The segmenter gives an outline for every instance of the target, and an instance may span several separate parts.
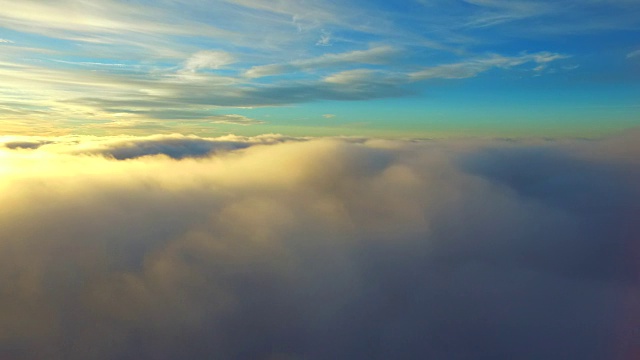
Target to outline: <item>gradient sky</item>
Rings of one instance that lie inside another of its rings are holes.
[[[225,1],[149,0],[0,0],[0,132],[5,135],[124,134],[179,133],[205,135],[280,133],[295,136],[349,135],[417,137],[438,135],[541,136],[595,136],[640,125],[640,3],[636,0],[470,0],[342,1],[320,0],[229,0]]]

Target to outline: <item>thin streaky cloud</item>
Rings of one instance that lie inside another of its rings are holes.
[[[245,77],[254,78],[277,75],[298,70],[314,70],[321,69],[343,65],[360,64],[381,64],[388,63],[401,54],[401,49],[393,46],[385,45],[375,46],[365,50],[357,50],[341,53],[331,53],[325,54],[319,57],[294,61],[282,64],[272,64],[253,67],[245,72]]]
[[[633,58],[640,57],[640,50],[636,50],[629,53],[628,53],[626,57],[629,59]]]
[[[461,79],[473,77],[492,68],[501,68],[506,69],[529,63],[533,63],[538,65],[534,69],[541,69],[540,67],[557,60],[568,58],[567,55],[545,52],[540,53],[527,54],[519,56],[509,57],[498,55],[457,63],[441,65],[428,68],[409,74],[410,77],[415,80],[422,80],[434,78],[449,79]]]

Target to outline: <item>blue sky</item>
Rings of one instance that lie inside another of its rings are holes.
[[[640,115],[640,2],[633,0],[506,1],[502,0],[329,1],[257,0],[201,1],[165,0],[160,1],[74,0],[50,2],[34,0],[14,1],[2,0],[0,18],[0,113],[3,134],[141,134],[178,132],[202,135],[279,133],[295,135],[364,135],[387,136],[480,135],[591,136],[638,126]]]

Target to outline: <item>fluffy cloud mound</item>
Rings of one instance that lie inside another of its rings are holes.
[[[640,321],[637,263],[640,207],[639,175],[633,142],[623,139],[589,142],[541,144],[496,142],[464,147],[452,141],[408,141],[319,139],[301,142],[266,136],[261,138],[177,139],[181,150],[147,151],[149,142],[176,145],[166,138],[116,139],[84,138],[50,140],[51,144],[0,149],[0,352],[2,359],[473,359],[631,359],[638,343],[635,331]],[[233,143],[224,152],[198,151],[216,141]],[[30,144],[40,144],[41,139],[20,139]],[[630,145],[613,148],[606,141]]]

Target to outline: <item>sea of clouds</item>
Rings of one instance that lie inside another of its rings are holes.
[[[204,138],[180,135],[140,137],[0,137],[0,359],[256,359],[260,360],[327,359],[633,359],[639,352],[640,316],[640,135],[633,132],[600,140],[392,140],[344,138],[301,139],[278,136]]]

